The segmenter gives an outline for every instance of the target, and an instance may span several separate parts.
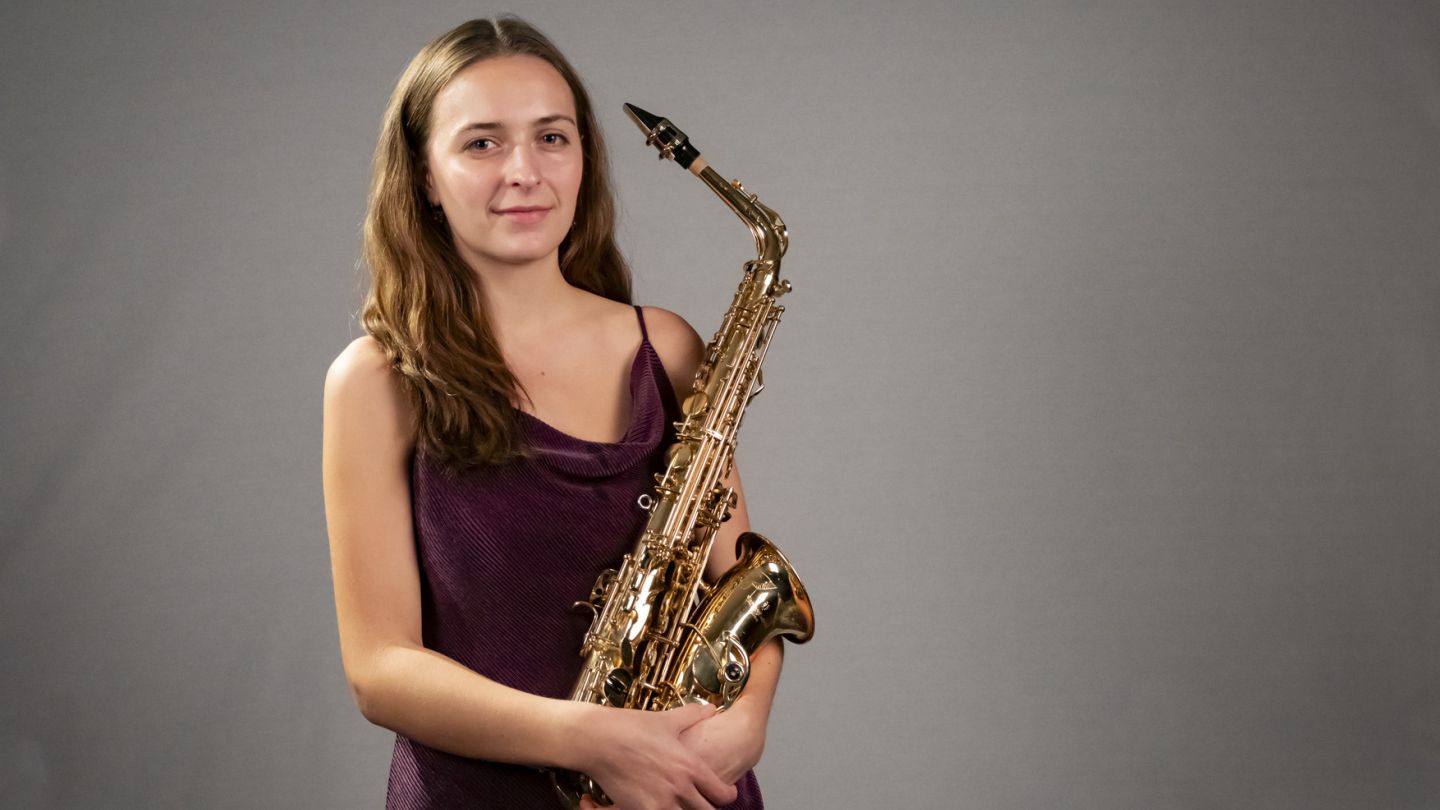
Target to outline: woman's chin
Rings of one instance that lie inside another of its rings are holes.
[[[527,247],[517,246],[508,250],[496,251],[462,251],[463,256],[473,264],[524,267],[542,263],[555,263],[558,267],[558,251],[559,245],[546,243]]]

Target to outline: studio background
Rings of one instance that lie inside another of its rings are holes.
[[[674,119],[724,175],[740,178],[789,222],[791,297],[739,445],[753,523],[791,555],[818,608],[816,640],[788,650],[759,779],[771,808],[1416,808],[1440,806],[1440,497],[1440,6],[1430,2],[1164,2],[618,3],[9,3],[0,14],[0,370],[0,797],[14,808],[379,808],[394,735],[363,721],[347,693],[338,653],[320,480],[321,389],[327,365],[359,331],[359,231],[379,117],[396,78],[419,46],[463,19],[513,10],[548,32],[588,82],[609,140],[638,301],[677,310],[709,336],[754,248],[746,231],[707,189],[653,153],[619,109],[625,100]]]

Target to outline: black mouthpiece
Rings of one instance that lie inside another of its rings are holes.
[[[664,119],[632,104],[623,103],[624,110],[647,135],[651,133],[661,125]]]
[[[688,137],[667,119],[655,115],[633,105],[625,103],[622,108],[646,135],[646,144],[655,146],[659,152],[661,159],[673,159],[683,168],[689,169],[691,165],[700,155],[699,151],[689,143]]]

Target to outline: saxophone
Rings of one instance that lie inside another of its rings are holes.
[[[646,529],[618,569],[602,572],[588,600],[576,604],[595,613],[580,652],[585,664],[569,699],[622,708],[663,710],[705,701],[724,711],[738,698],[750,675],[749,656],[770,639],[781,635],[801,644],[813,636],[814,613],[805,589],[786,557],[765,537],[748,531],[737,538],[737,563],[713,586],[702,581],[702,574],[717,529],[737,502],[735,490],[722,484],[732,468],[736,437],[746,406],[764,387],[761,365],[784,307],[776,303],[792,286],[779,278],[780,261],[789,243],[784,221],[738,182],[727,182],[707,164],[685,134],[667,120],[625,103],[624,109],[664,159],[672,159],[702,180],[748,227],[756,240],[757,258],[745,263],[743,279],[695,374],[694,391],[682,404],[683,417],[653,494],[641,495],[640,506],[650,512]],[[587,792],[599,803],[609,803],[600,786],[584,774],[556,769],[551,778],[563,802],[574,809]]]

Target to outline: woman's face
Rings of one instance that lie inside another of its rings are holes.
[[[540,58],[522,55],[485,59],[463,69],[438,95],[432,112],[431,133],[426,149],[426,182],[429,201],[442,207],[459,254],[473,266],[528,264],[555,254],[575,218],[575,207],[582,176],[583,160],[573,95],[559,71]]]

